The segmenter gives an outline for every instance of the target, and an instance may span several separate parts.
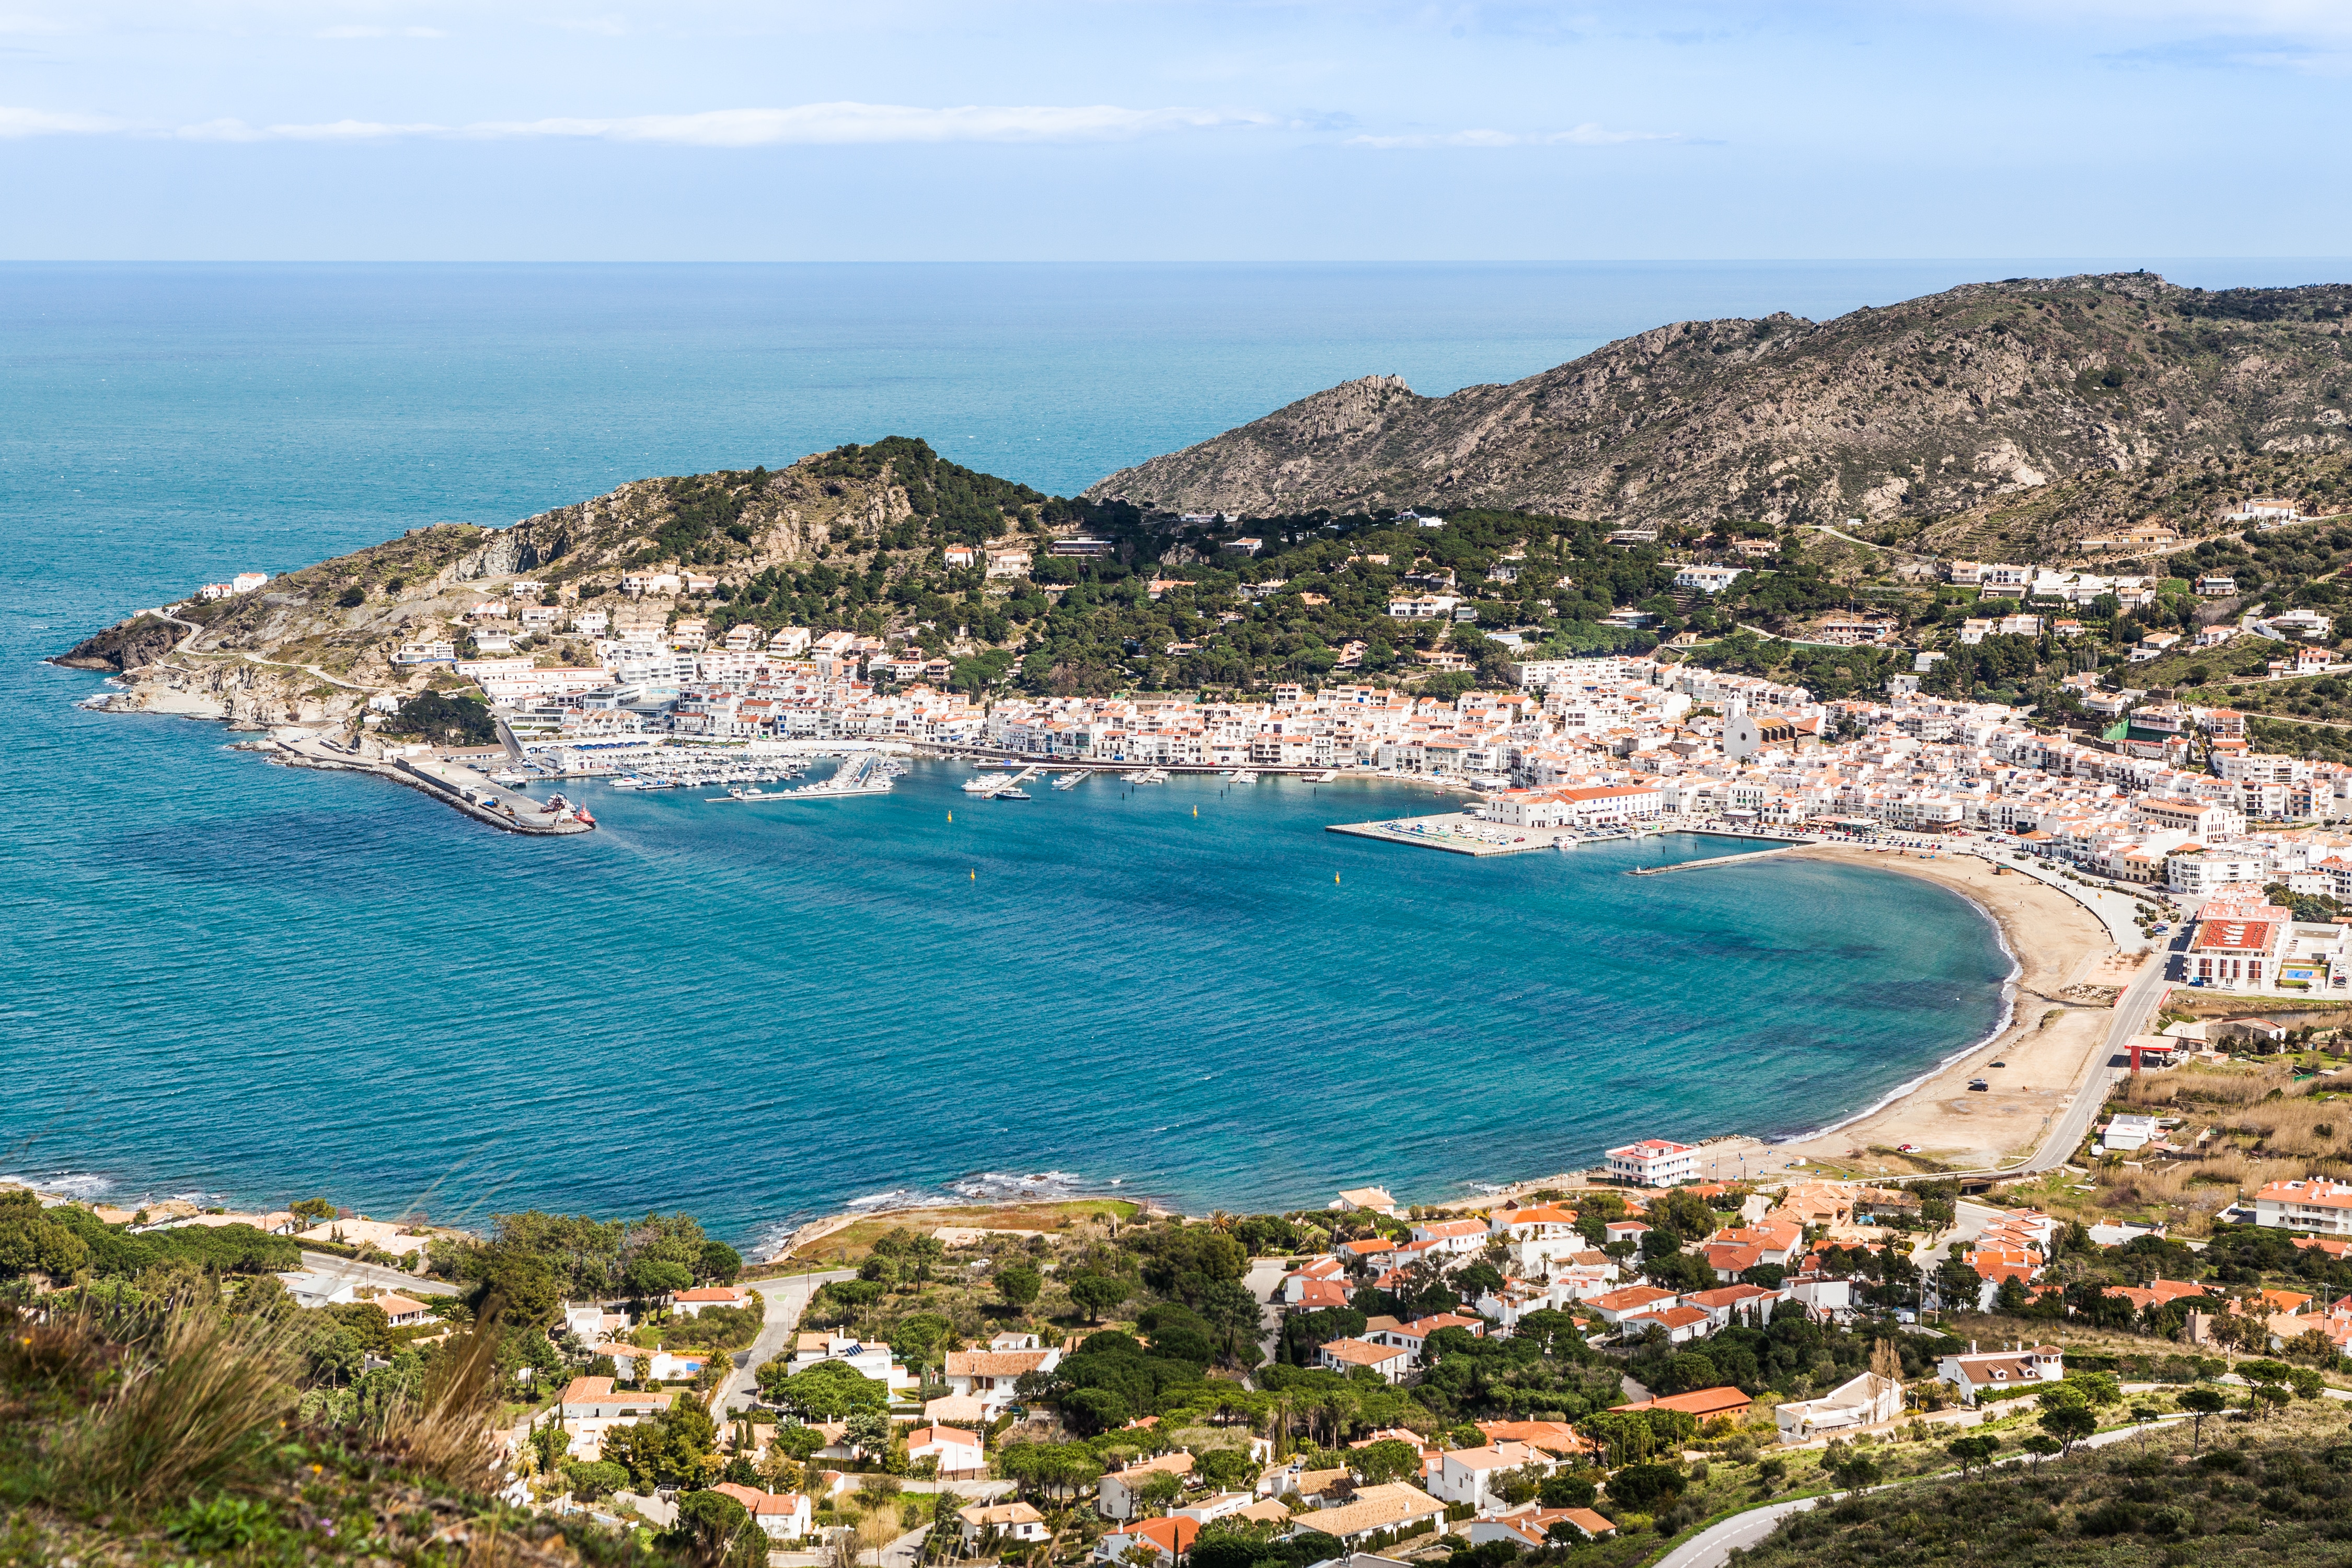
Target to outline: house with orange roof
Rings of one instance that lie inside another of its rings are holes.
[[[1524,1443],[1500,1440],[1478,1447],[1444,1451],[1428,1478],[1431,1494],[1451,1503],[1465,1503],[1482,1511],[1497,1501],[1491,1489],[1504,1474],[1533,1468],[1547,1475],[1558,1468],[1558,1460],[1549,1453]]]
[[[1338,1250],[1342,1257],[1361,1263],[1370,1261],[1398,1250],[1398,1244],[1384,1237],[1373,1237],[1341,1243]]]
[[[1411,1233],[1413,1244],[1453,1255],[1468,1255],[1481,1251],[1490,1235],[1487,1222],[1474,1218],[1428,1221],[1415,1225]]]
[[[1675,1305],[1629,1316],[1619,1324],[1621,1331],[1628,1339],[1644,1337],[1652,1325],[1664,1329],[1670,1343],[1682,1343],[1706,1335],[1713,1328],[1713,1319],[1703,1308]]]
[[[1973,1341],[1968,1353],[1943,1357],[1938,1365],[1937,1379],[1957,1388],[1963,1405],[1974,1405],[1982,1393],[2062,1381],[2063,1375],[2063,1351],[2053,1344],[2028,1348],[2019,1344],[1996,1352],[1979,1352]]]
[[[982,1439],[973,1432],[934,1424],[912,1429],[905,1436],[906,1452],[909,1461],[935,1460],[937,1479],[943,1480],[971,1479],[982,1475],[986,1468]]]
[[[1613,1522],[1591,1509],[1549,1509],[1532,1503],[1488,1516],[1474,1519],[1460,1528],[1473,1547],[1497,1541],[1522,1551],[1550,1550],[1559,1545],[1553,1533],[1563,1527],[1590,1541],[1612,1537],[1617,1528]]]
[[[1134,1519],[1142,1506],[1138,1493],[1146,1480],[1154,1476],[1167,1474],[1181,1478],[1190,1477],[1194,1471],[1195,1457],[1186,1451],[1179,1450],[1137,1460],[1118,1470],[1106,1474],[1097,1481],[1097,1511],[1104,1518],[1122,1521]]]
[[[1573,1456],[1592,1449],[1596,1445],[1579,1436],[1569,1423],[1548,1420],[1490,1420],[1475,1424],[1489,1444],[1521,1443],[1558,1457]]]
[[[387,1293],[373,1299],[373,1303],[385,1312],[390,1327],[398,1328],[416,1326],[425,1323],[429,1316],[429,1308],[424,1303],[395,1293]]]
[[[1709,1237],[1706,1246],[1710,1250],[1717,1247],[1752,1248],[1755,1254],[1753,1261],[1788,1267],[1803,1248],[1803,1227],[1794,1222],[1768,1220],[1754,1226],[1725,1227]]]
[[[1202,1527],[1202,1521],[1179,1514],[1130,1522],[1107,1533],[1097,1542],[1093,1555],[1097,1563],[1123,1563],[1133,1561],[1127,1555],[1139,1546],[1148,1550],[1154,1563],[1171,1564],[1189,1552]]]
[[[957,1511],[961,1536],[967,1544],[975,1544],[992,1534],[996,1539],[1026,1542],[1045,1542],[1050,1534],[1043,1515],[1026,1501],[975,1503]]]
[[[1311,1283],[1340,1281],[1346,1278],[1347,1266],[1339,1257],[1324,1256],[1313,1258],[1284,1276],[1276,1293],[1279,1299],[1290,1304],[1297,1304],[1302,1299],[1306,1287]]]
[[[1401,1382],[1414,1367],[1414,1352],[1402,1347],[1376,1343],[1365,1339],[1343,1338],[1325,1342],[1317,1352],[1317,1364],[1326,1369],[1344,1373],[1360,1366],[1371,1371],[1390,1384]]]
[[[772,1540],[798,1541],[809,1533],[812,1519],[809,1499],[803,1494],[777,1494],[737,1483],[718,1482],[709,1489],[730,1497],[742,1504],[757,1527]]]
[[[742,1308],[751,1304],[750,1293],[733,1284],[694,1288],[673,1295],[670,1299],[671,1309],[676,1315],[696,1317],[708,1307]]]
[[[1450,1328],[1461,1329],[1475,1337],[1484,1337],[1486,1325],[1483,1319],[1454,1313],[1439,1313],[1409,1323],[1392,1324],[1375,1330],[1369,1321],[1364,1337],[1376,1343],[1402,1348],[1412,1355],[1414,1365],[1419,1363],[1428,1338],[1440,1330]]]
[[[1677,1293],[1645,1285],[1636,1285],[1621,1289],[1592,1299],[1588,1304],[1605,1322],[1613,1326],[1636,1314],[1675,1305],[1679,1300]]]
[[[991,1419],[1013,1401],[1018,1378],[1030,1372],[1048,1373],[1060,1362],[1063,1352],[1057,1346],[1013,1351],[950,1351],[945,1358],[944,1377],[952,1394],[980,1398]]]
[[[2312,1233],[2324,1237],[2352,1237],[2352,1184],[2313,1177],[2268,1183],[2255,1194],[2256,1225]]]
[[[1759,1327],[1768,1322],[1772,1307],[1784,1297],[1780,1291],[1746,1284],[1735,1284],[1685,1295],[1681,1304],[1705,1310],[1710,1316],[1714,1328],[1719,1329],[1741,1321]]]
[[[586,1459],[598,1458],[604,1433],[612,1428],[659,1416],[677,1395],[672,1392],[615,1392],[612,1376],[582,1376],[572,1379],[558,1399],[557,1417],[571,1436],[570,1457]]]
[[[1495,1237],[1519,1240],[1564,1237],[1574,1235],[1578,1216],[1575,1210],[1554,1205],[1538,1205],[1524,1207],[1496,1209],[1488,1215],[1487,1227]]]
[[[2181,1299],[2202,1299],[2206,1293],[2204,1286],[2177,1281],[2168,1281],[2158,1277],[2147,1287],[2110,1285],[2104,1289],[2102,1295],[2129,1301],[2137,1314]]]
[[[1742,1417],[1754,1406],[1750,1396],[1735,1387],[1725,1386],[1656,1397],[1611,1407],[1621,1412],[1668,1410],[1690,1415],[1702,1423],[1721,1416]]]

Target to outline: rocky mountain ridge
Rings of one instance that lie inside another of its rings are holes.
[[[2060,479],[2100,468],[2122,473],[2222,452],[2333,453],[2347,447],[2345,395],[2352,382],[2352,285],[2205,292],[2138,273],[1980,283],[1819,323],[1789,315],[1663,325],[1527,379],[1423,398],[1393,375],[1370,375],[1311,395],[1211,440],[1110,475],[1085,493],[1177,510],[1257,515],[1412,506],[1515,508],[1612,521],[1924,524],[2000,504]]]

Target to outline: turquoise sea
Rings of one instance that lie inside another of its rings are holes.
[[[1817,318],[1978,278],[2102,265],[1958,262],[1559,267],[0,267],[0,1171],[123,1194],[189,1191],[257,1203],[322,1192],[371,1213],[414,1204],[451,1223],[527,1204],[604,1213],[684,1208],[737,1239],[879,1194],[1122,1186],[1202,1208],[1322,1203],[1337,1186],[1380,1180],[1410,1200],[1570,1166],[1630,1136],[1799,1131],[1850,1115],[1990,1027],[2010,963],[1984,917],[1955,897],[1892,874],[1769,862],[1717,875],[1630,879],[1625,847],[1481,862],[1319,831],[1426,803],[1405,787],[1189,781],[1129,792],[1105,779],[1023,804],[968,801],[958,767],[922,763],[892,797],[753,808],[593,790],[602,832],[558,843],[513,840],[380,781],[280,771],[230,750],[219,726],[80,710],[102,679],[39,663],[100,624],[241,569],[285,570],[438,519],[498,524],[641,475],[781,463],[836,441],[914,433],[960,460],[1062,492],[1345,377],[1394,370],[1424,393],[1524,374],[1666,319],[1790,309]],[[2313,280],[2315,263],[2147,264],[2201,284]],[[1697,840],[1644,847],[1647,859],[1706,852]]]

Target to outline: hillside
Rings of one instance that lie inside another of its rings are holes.
[[[1797,1513],[1738,1560],[1744,1568],[1853,1568],[1893,1563],[1963,1562],[1986,1568],[2056,1563],[2171,1568],[2259,1559],[2282,1565],[2341,1563],[2351,1530],[2345,1501],[2343,1426],[2326,1407],[2297,1405],[2255,1420],[2242,1414],[2201,1423],[2203,1444],[2186,1420],[2158,1436],[2032,1465],[2011,1461],[1973,1479],[1944,1479],[1888,1487]]]
[[[517,576],[542,584],[536,603],[608,608],[615,625],[718,612],[720,626],[763,605],[822,627],[869,621],[895,571],[949,542],[980,542],[1024,527],[1099,516],[1117,522],[1120,511],[1057,502],[1028,488],[941,461],[921,442],[895,437],[814,455],[779,471],[757,468],[634,481],[596,498],[540,512],[504,529],[440,524],[275,577],[259,590],[176,606],[170,620],[143,614],[100,631],[57,657],[61,665],[127,673],[131,689],[116,705],[197,713],[257,725],[331,721],[349,714],[373,689],[424,687],[429,678],[392,664],[402,642],[465,637],[464,616],[485,597],[507,598]],[[622,576],[632,567],[709,573],[718,585],[707,595],[621,594]],[[585,640],[545,636],[520,647],[546,662],[583,662]]]
[[[2181,475],[2207,457],[2242,461],[2208,489],[2198,466],[2196,500],[2221,500],[2221,485],[2253,474],[2249,454],[2278,459],[2344,453],[2350,285],[2210,292],[2176,287],[2147,273],[1984,283],[1817,323],[1788,315],[1664,325],[1522,381],[1423,398],[1395,376],[1370,376],[1318,393],[1223,436],[1111,475],[1085,493],[1178,510],[1255,515],[1412,506],[1511,508],[1612,521],[1896,523],[1912,531],[1940,520],[1965,535],[2003,505],[2090,469],[2138,477],[2160,463]],[[2140,495],[2079,510],[2103,520],[2134,516]],[[2340,461],[2320,477],[2340,487]]]

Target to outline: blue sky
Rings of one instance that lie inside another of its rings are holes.
[[[11,258],[502,259],[1294,259],[2352,255],[2341,128],[2352,91],[2352,0],[2227,5],[2179,0],[1880,0],[1876,5],[1508,5],[991,3],[545,0],[544,5],[0,0],[0,254]]]

